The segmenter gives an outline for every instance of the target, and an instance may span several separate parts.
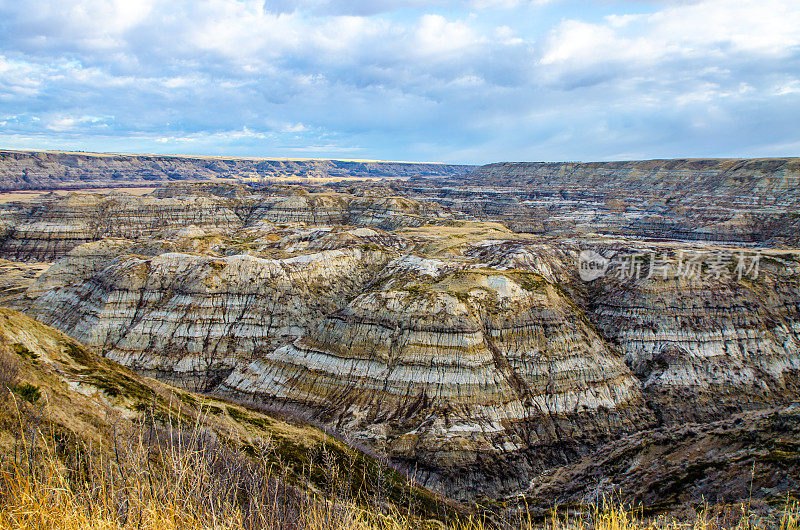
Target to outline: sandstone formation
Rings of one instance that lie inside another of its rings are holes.
[[[613,277],[597,282],[587,297],[589,316],[606,338],[618,346],[636,375],[642,380],[651,408],[667,423],[714,420],[744,410],[788,402],[800,396],[800,321],[798,299],[800,291],[800,263],[796,261],[797,254],[774,254],[761,257],[760,271],[756,279],[672,278],[665,280],[660,276],[636,281],[619,281]]]
[[[522,477],[562,459],[589,444],[650,421],[643,405],[640,385],[618,354],[607,347],[559,291],[534,274],[468,270],[434,277],[435,283],[416,284],[364,293],[294,342],[237,369],[224,381],[220,391],[239,397],[247,396],[309,407],[344,432],[354,433],[369,443],[381,442],[388,455],[417,467],[421,479],[455,493],[461,490],[512,491],[522,486]]]
[[[360,290],[359,278],[386,260],[381,253],[358,248],[328,251],[279,260],[255,257],[245,254],[223,257],[197,256],[176,252],[147,256],[133,254],[131,244],[104,242],[79,247],[40,278],[28,293],[37,297],[29,313],[44,322],[52,323],[78,339],[101,347],[110,358],[151,374],[161,374],[201,389],[207,388],[216,376],[229,372],[238,363],[244,362],[275,347],[279,338],[299,336],[310,321],[336,308],[336,302]],[[76,297],[81,300],[80,308],[75,307]]]

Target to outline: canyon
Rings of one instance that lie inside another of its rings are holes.
[[[500,220],[516,231],[565,235],[588,232],[658,239],[663,238],[796,246],[798,241],[798,187],[800,176],[800,158],[780,159],[700,159],[583,163],[500,163],[483,166],[464,176],[456,175],[428,179],[410,178],[407,184],[408,194],[433,200],[448,207],[479,217]]]
[[[159,175],[160,186],[139,197],[120,190],[47,192],[31,199],[6,201],[0,209],[0,275],[4,304],[83,342],[109,360],[184,389],[307,420],[387,458],[422,485],[459,501],[526,502],[543,510],[557,501],[579,505],[618,492],[653,509],[671,509],[686,502],[736,502],[749,494],[768,503],[800,491],[800,249],[800,159],[651,161],[585,164],[507,163],[474,167],[315,161],[303,170],[271,167],[254,178],[239,161],[170,157],[168,162],[183,182]],[[6,153],[0,161],[4,189],[88,187],[99,188],[150,180],[149,158],[114,155],[115,165],[128,167],[117,180],[107,156]],[[579,267],[588,255],[604,266],[604,274],[587,280]],[[296,184],[281,181],[314,171],[329,182]],[[752,465],[749,493],[738,479]],[[39,174],[19,170],[41,160]],[[80,173],[59,169],[68,162],[80,165]]]

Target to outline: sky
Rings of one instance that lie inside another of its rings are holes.
[[[478,164],[500,161],[581,161],[691,157],[800,156],[800,0],[595,1],[561,0],[31,0],[0,0],[0,148],[247,156],[403,160]]]

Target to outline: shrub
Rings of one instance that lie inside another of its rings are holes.
[[[39,400],[41,396],[41,392],[38,386],[27,383],[23,383],[25,384],[18,385],[13,388],[13,391],[22,398],[22,399],[31,403],[35,403]]]

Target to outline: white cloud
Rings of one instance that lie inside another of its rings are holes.
[[[300,123],[296,123],[292,124],[288,124],[281,128],[281,132],[295,133],[302,132],[307,130],[307,128],[304,124]]]
[[[606,3],[590,19],[577,0],[545,1],[493,0],[274,0],[172,0],[168,2],[120,0],[41,0],[35,9],[13,0],[0,0],[0,113],[4,138],[18,146],[31,139],[52,142],[55,136],[84,149],[93,141],[117,151],[126,141],[145,150],[171,145],[262,154],[264,149],[332,153],[356,147],[372,158],[466,159],[485,161],[513,158],[601,158],[621,153],[690,154],[734,154],[751,146],[794,145],[800,134],[788,118],[799,113],[800,13],[792,0],[701,0],[693,2],[658,2],[652,11],[631,13],[631,2]]]
[[[800,10],[789,0],[707,0],[697,3],[671,6],[650,15],[609,15],[600,23],[589,23],[576,20],[566,20],[553,32],[541,64],[570,63],[580,65],[590,62],[638,61],[650,63],[676,57],[695,58],[699,57],[718,58],[735,53],[748,53],[770,56],[785,56],[795,52],[800,44]]]
[[[19,60],[12,60],[0,54],[0,101],[17,97],[32,97],[39,93],[43,79],[46,75],[44,69],[37,65]]]
[[[84,126],[104,128],[108,127],[109,122],[113,121],[113,118],[107,118],[96,116],[87,115],[79,116],[56,114],[58,115],[49,116],[44,125],[49,130],[58,132],[71,131]]]
[[[473,0],[469,3],[476,9],[510,9],[524,5],[544,5],[558,0]]]
[[[616,54],[611,57],[618,57],[617,53],[624,43],[618,37],[612,28],[602,25],[587,23],[575,20],[568,20],[563,23],[554,34],[550,45],[541,60],[541,64],[549,65],[571,61],[582,63],[602,61],[610,57],[611,52]]]
[[[800,80],[796,79],[792,79],[779,83],[774,89],[774,95],[780,96],[794,94],[800,94]]]
[[[708,0],[694,4],[673,6],[648,17],[649,27],[652,31],[651,40],[662,43],[669,43],[679,47],[686,53],[702,53],[704,49],[727,46],[734,50],[769,55],[784,56],[800,44],[800,11],[795,1],[783,0]]]
[[[424,55],[437,55],[448,54],[461,51],[478,42],[478,38],[473,30],[465,23],[461,21],[451,22],[441,15],[428,14],[423,16],[420,21],[415,35],[419,54]]]
[[[494,41],[507,45],[518,45],[524,43],[524,39],[520,38],[515,30],[506,25],[502,25],[495,28],[493,32]]]

